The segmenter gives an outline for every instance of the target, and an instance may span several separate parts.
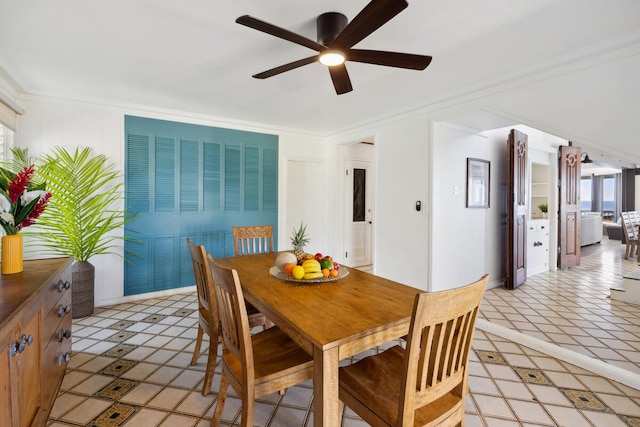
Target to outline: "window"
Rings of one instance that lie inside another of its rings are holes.
[[[611,174],[607,175],[594,175],[582,177],[581,182],[581,211],[599,213],[602,215],[604,221],[615,221],[619,214],[620,208],[621,181],[620,180],[621,174]]]
[[[365,207],[366,169],[353,168],[353,173],[353,222],[365,222],[365,212],[366,206]]]
[[[603,201],[602,206],[602,215],[604,220],[613,221],[615,217],[616,203],[616,177],[613,175],[603,176],[603,188],[602,197]]]
[[[585,211],[590,212],[592,209],[592,181],[591,177],[583,177],[581,180],[581,194],[580,192],[581,200],[581,211]]]
[[[0,160],[5,161],[9,159],[10,150],[13,146],[13,137],[14,133],[8,128],[4,126],[0,123]]]

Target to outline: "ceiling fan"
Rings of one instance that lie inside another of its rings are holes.
[[[371,0],[349,24],[345,15],[335,12],[330,12],[320,15],[317,20],[317,42],[300,35],[247,15],[237,18],[236,22],[240,24],[308,48],[317,51],[316,55],[276,67],[254,75],[258,79],[265,79],[318,61],[328,67],[335,90],[338,95],[350,92],[353,88],[344,61],[350,61],[380,65],[407,69],[424,70],[432,60],[431,56],[375,50],[353,49],[352,47],[368,36],[394,17],[408,6],[407,0]]]

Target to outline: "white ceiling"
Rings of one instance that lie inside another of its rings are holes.
[[[314,54],[311,50],[234,23],[238,16],[248,14],[316,40],[315,18],[323,12],[338,11],[352,19],[369,0],[338,1],[262,0],[134,0],[0,0],[0,65],[23,93],[150,106],[243,121],[326,136],[389,115],[427,106],[452,106],[478,98],[488,111],[506,113],[509,118],[616,155],[640,164],[635,122],[640,118],[640,0],[412,0],[408,8],[356,46],[363,48],[433,55],[433,63],[423,72],[355,63],[347,63],[354,91],[337,97],[325,66],[316,63],[264,80],[253,79],[250,75]],[[482,115],[469,120],[480,128]]]

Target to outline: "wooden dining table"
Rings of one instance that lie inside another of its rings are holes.
[[[338,371],[340,361],[356,354],[401,337],[408,333],[415,295],[422,291],[360,270],[348,268],[349,274],[338,280],[304,284],[283,280],[272,275],[269,270],[275,265],[276,252],[216,259],[225,267],[237,269],[245,299],[261,311],[314,358],[313,388],[314,392],[314,427],[340,427]]]

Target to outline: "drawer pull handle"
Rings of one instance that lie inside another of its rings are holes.
[[[62,317],[67,314],[71,311],[71,309],[70,305],[66,305],[66,306],[61,305],[59,306],[58,315],[60,317]]]
[[[58,291],[61,293],[70,288],[71,284],[69,281],[63,281],[61,279],[58,285]]]
[[[18,352],[18,349],[19,345],[17,341],[15,341],[10,344],[10,357],[12,358],[16,356]]]
[[[70,355],[68,352],[63,354],[63,353],[60,352],[58,356],[58,365],[61,366],[65,363],[69,362],[71,356]]]
[[[33,336],[29,334],[28,338],[25,334],[22,334],[21,339],[15,343],[15,349],[17,353],[21,353],[25,350],[26,346],[27,345],[31,345],[33,342]]]
[[[67,339],[71,337],[71,331],[72,330],[68,329],[65,331],[64,329],[60,329],[59,334],[59,342],[61,342],[65,339]]]

